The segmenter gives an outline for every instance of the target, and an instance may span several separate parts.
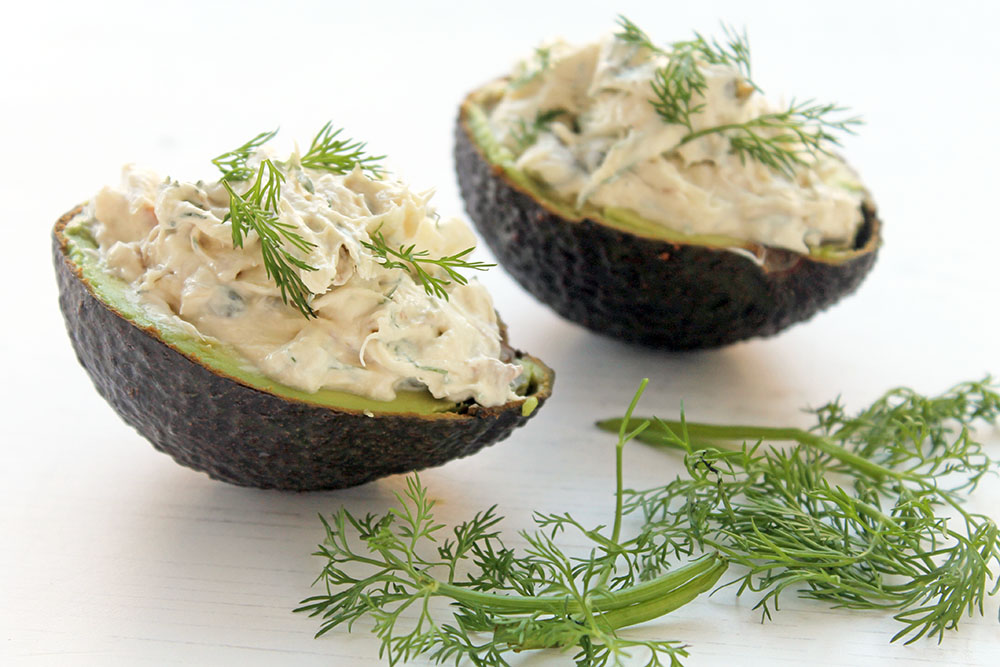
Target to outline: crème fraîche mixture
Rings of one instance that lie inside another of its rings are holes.
[[[793,179],[756,161],[735,154],[725,133],[713,133],[685,142],[687,135],[712,127],[743,123],[764,114],[787,109],[766,100],[734,66],[698,62],[707,86],[702,94],[695,93],[693,106],[704,105],[692,118],[692,127],[665,122],[651,102],[655,95],[652,85],[658,69],[666,65],[668,55],[610,36],[598,43],[576,47],[560,41],[545,46],[531,59],[520,64],[511,77],[488,86],[481,98],[490,134],[509,156],[508,166],[544,185],[548,194],[578,210],[624,210],[665,229],[693,236],[722,236],[802,252],[824,245],[850,246],[862,217],[863,188],[845,163],[828,155],[808,156],[809,165],[797,169]]]
[[[230,196],[221,184],[176,182],[135,166],[124,167],[120,186],[103,188],[72,224],[87,226],[105,270],[129,284],[133,295],[146,309],[175,321],[193,336],[212,337],[234,348],[254,370],[290,387],[311,392],[321,389],[339,390],[378,400],[393,400],[398,390],[425,389],[435,397],[459,402],[471,398],[484,407],[502,404],[515,397],[512,386],[522,369],[501,360],[501,335],[491,298],[479,282],[446,285],[448,300],[432,295],[404,269],[384,267],[366,245],[378,231],[391,249],[412,245],[432,258],[453,255],[477,243],[467,224],[457,219],[439,219],[427,203],[431,194],[416,194],[391,178],[373,178],[359,169],[344,176],[302,168],[294,154],[287,164],[276,215],[313,246],[308,252],[292,251],[314,270],[298,270],[302,281],[314,295],[310,304],[317,316],[309,319],[281,298],[280,290],[266,273],[257,233],[250,232],[241,248],[234,248],[229,212]]]

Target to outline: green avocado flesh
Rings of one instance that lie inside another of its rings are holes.
[[[139,328],[155,330],[157,337],[171,347],[219,375],[229,377],[243,384],[284,398],[350,412],[370,412],[382,414],[429,414],[455,412],[459,407],[455,402],[435,398],[427,391],[399,391],[393,401],[380,401],[346,392],[323,389],[313,393],[289,387],[265,376],[254,369],[231,347],[211,337],[195,338],[181,328],[170,318],[159,316],[144,307],[126,282],[101,270],[97,256],[97,244],[79,218],[65,226],[64,235],[67,241],[67,253],[71,261],[80,268],[83,277],[99,300]],[[524,369],[520,381],[520,391],[529,393],[545,375],[544,371],[528,359],[513,360]],[[527,416],[537,404],[536,400],[523,406]]]
[[[466,108],[468,125],[474,140],[490,163],[501,168],[510,180],[529,194],[546,208],[567,220],[576,221],[586,218],[613,228],[639,236],[672,243],[719,248],[751,248],[760,244],[723,235],[691,235],[669,229],[660,224],[644,219],[630,210],[616,207],[599,208],[587,205],[579,209],[558,200],[546,186],[515,166],[516,156],[506,147],[497,142],[490,129],[485,108],[474,102],[467,102]],[[809,255],[819,261],[835,264],[847,261],[868,251],[860,248],[832,245],[810,247]],[[857,184],[842,184],[843,189],[851,191],[865,191]]]

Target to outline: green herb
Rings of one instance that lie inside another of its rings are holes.
[[[225,219],[231,221],[234,248],[243,248],[246,233],[252,230],[257,233],[260,242],[263,261],[267,275],[280,289],[283,303],[291,302],[306,318],[316,316],[308,301],[311,293],[302,281],[296,269],[314,271],[314,267],[299,259],[284,247],[286,243],[303,252],[307,252],[315,246],[296,232],[294,226],[280,221],[276,213],[277,205],[280,195],[280,185],[285,178],[271,160],[265,159],[260,163],[255,181],[246,192],[240,195],[224,177],[221,182],[230,196],[230,209]]]
[[[222,173],[221,181],[246,181],[254,176],[255,171],[247,165],[249,158],[264,144],[276,136],[278,129],[268,132],[262,132],[239,147],[214,158],[212,162]]]
[[[255,172],[247,163],[257,150],[277,134],[275,130],[259,134],[241,146],[211,160],[222,172],[221,181],[230,195],[230,211],[225,220],[232,220],[233,245],[242,249],[246,233],[255,231],[259,238],[266,273],[279,287],[284,304],[291,302],[305,317],[317,317],[309,302],[312,295],[297,270],[314,271],[315,267],[296,257],[286,245],[305,253],[316,246],[296,232],[294,226],[280,222],[277,211],[285,169],[296,167],[263,159]],[[465,257],[472,252],[473,248],[443,258],[431,259],[426,251],[417,251],[414,245],[393,249],[388,247],[381,233],[377,230],[371,237],[372,243],[363,242],[364,246],[373,252],[383,266],[405,270],[413,274],[424,286],[427,293],[448,300],[444,287],[452,283],[464,285],[469,281],[457,271],[461,269],[483,271],[495,265],[468,261]],[[358,167],[380,178],[382,156],[370,156],[365,153],[365,143],[340,137],[341,131],[327,122],[312,140],[309,150],[299,158],[298,166],[345,175]],[[444,270],[448,278],[438,278],[429,273],[422,265],[434,265]],[[230,183],[247,181],[257,176],[247,191],[239,193]],[[296,169],[296,177],[310,193],[314,191],[312,182]]]
[[[854,127],[862,123],[859,117],[837,118],[836,114],[844,113],[846,109],[830,104],[818,104],[812,101],[798,103],[793,100],[786,110],[762,115],[739,124],[730,124],[712,127],[690,133],[682,140],[681,145],[713,133],[722,133],[728,136],[731,148],[743,161],[748,157],[792,178],[797,167],[808,164],[805,155],[830,154],[829,146],[841,143],[834,132],[854,133]]]
[[[645,48],[655,53],[663,53],[663,50],[655,45],[646,33],[624,15],[619,15],[616,22],[623,29],[614,36],[624,42],[629,43],[641,48]]]
[[[695,32],[695,40],[691,43],[702,59],[709,64],[721,64],[735,68],[741,73],[746,83],[750,85],[754,90],[759,90],[752,80],[749,41],[745,31],[739,32],[733,27],[724,23],[720,24],[726,40],[719,42],[717,38],[707,39]],[[684,41],[679,45],[686,45]]]
[[[314,138],[309,149],[301,158],[300,163],[303,167],[326,171],[336,174],[347,174],[359,167],[376,177],[381,176],[381,167],[379,163],[385,156],[370,156],[365,154],[366,143],[345,139],[338,139],[342,129],[332,129],[332,124],[328,121]]]
[[[371,242],[362,242],[363,246],[373,253],[377,261],[387,268],[402,269],[412,274],[423,286],[428,295],[436,296],[447,301],[450,297],[445,289],[448,284],[468,285],[468,279],[457,271],[460,269],[465,270],[485,271],[496,265],[471,261],[464,259],[475,250],[472,246],[458,253],[438,258],[431,258],[426,250],[416,250],[415,245],[401,246],[395,249],[389,246],[379,228],[370,234]],[[440,267],[448,278],[439,278],[428,271],[424,265]]]
[[[626,17],[619,15],[618,23],[623,30],[615,35],[618,39],[667,57],[667,63],[656,70],[652,83],[655,99],[649,101],[666,122],[684,125],[693,133],[693,116],[703,111],[705,104],[699,102],[707,88],[707,82],[698,61],[703,61],[709,64],[721,64],[733,67],[741,72],[749,85],[756,88],[750,79],[750,61],[749,46],[745,33],[738,33],[728,26],[723,25],[726,41],[721,43],[714,39],[710,41],[697,32],[693,40],[673,42],[667,51],[654,45],[648,35]]]
[[[551,64],[551,50],[547,47],[537,47],[534,53],[534,65],[530,67],[526,66],[524,72],[510,83],[510,88],[516,89],[526,85],[548,70]]]
[[[522,149],[527,147],[535,143],[539,133],[545,130],[557,117],[568,113],[563,109],[558,108],[537,112],[534,120],[530,123],[525,122],[524,119],[518,119],[515,126],[512,131],[512,135],[515,140]]]
[[[829,146],[839,144],[837,133],[854,133],[854,128],[862,123],[859,117],[842,118],[845,109],[833,104],[821,104],[810,101],[799,103],[793,100],[786,109],[753,118],[743,123],[721,125],[694,130],[694,118],[705,110],[704,95],[708,87],[701,63],[727,65],[739,71],[748,92],[761,89],[752,81],[749,45],[745,32],[739,32],[723,24],[725,40],[707,39],[697,32],[692,40],[673,42],[667,50],[654,46],[647,34],[622,15],[618,22],[622,29],[615,37],[625,42],[646,48],[666,56],[666,63],[655,71],[651,85],[654,97],[649,102],[666,123],[683,125],[688,131],[679,146],[712,134],[723,134],[728,138],[731,150],[743,160],[753,159],[791,178],[797,167],[808,164],[806,155],[829,154]]]
[[[960,385],[937,397],[925,397],[907,389],[894,389],[854,417],[837,401],[816,409],[817,423],[813,430],[703,424],[686,421],[654,421],[637,439],[684,452],[687,474],[661,487],[630,493],[625,512],[642,512],[646,520],[645,535],[650,545],[642,564],[652,576],[677,556],[718,551],[747,570],[727,585],[738,584],[738,591],[762,594],[757,605],[768,618],[786,588],[845,609],[892,609],[903,628],[891,639],[909,638],[907,644],[927,635],[941,639],[945,629],[955,628],[963,615],[983,610],[984,597],[998,592],[995,569],[1000,563],[997,523],[988,517],[966,511],[961,501],[995,465],[969,430],[977,420],[995,424],[1000,411],[1000,398],[989,379]],[[628,427],[627,416],[598,423],[601,428],[613,431]],[[769,449],[760,444],[765,440],[796,442],[791,449]]]
[[[295,256],[287,246],[306,253],[316,245],[305,240],[292,225],[281,222],[277,214],[286,165],[275,164],[271,159],[262,159],[256,171],[247,164],[260,147],[277,135],[277,130],[260,133],[239,147],[214,158],[211,162],[222,172],[221,181],[230,196],[230,210],[225,219],[232,222],[233,248],[242,248],[248,231],[258,234],[266,274],[279,288],[283,303],[290,303],[306,317],[317,317],[310,304],[311,293],[302,280],[298,270],[315,271],[314,267]],[[346,139],[338,139],[341,130],[334,130],[328,121],[313,140],[309,150],[300,160],[301,166],[342,174],[359,167],[377,176],[380,157],[367,156],[363,150],[366,144]],[[250,187],[241,193],[232,184],[252,180]],[[312,188],[307,178],[304,187]]]
[[[326,561],[318,580],[327,592],[304,600],[298,610],[323,619],[317,637],[341,625],[351,629],[359,619],[368,618],[381,642],[380,655],[392,665],[422,655],[437,663],[466,660],[476,665],[506,665],[507,653],[540,648],[575,649],[574,660],[582,667],[621,663],[635,650],[649,654],[648,665],[679,665],[687,647],[675,641],[630,639],[619,634],[618,629],[665,615],[713,586],[727,567],[725,559],[711,553],[645,582],[639,579],[638,559],[647,547],[641,536],[624,542],[620,539],[623,499],[621,455],[625,443],[643,431],[645,424],[629,432],[620,428],[616,457],[618,477],[614,525],[609,535],[604,525],[587,530],[569,515],[535,515],[539,531],[520,534],[529,546],[521,556],[505,546],[497,530],[501,519],[493,506],[449,531],[433,517],[434,504],[416,475],[407,479],[407,491],[396,496],[399,505],[380,517],[357,518],[343,508],[329,520],[322,518],[327,537],[316,554]],[[564,530],[578,531],[592,546],[588,556],[579,558],[566,555],[553,539]],[[433,603],[435,597],[452,602],[446,611]],[[643,390],[641,386],[626,415],[630,414]]]

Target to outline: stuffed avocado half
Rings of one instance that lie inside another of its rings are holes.
[[[501,263],[526,289],[562,315],[600,333],[653,346],[675,349],[714,347],[755,336],[768,336],[807,318],[854,290],[874,264],[881,236],[874,205],[855,173],[832,151],[839,133],[852,130],[858,121],[834,105],[793,102],[782,107],[769,102],[751,79],[746,38],[728,29],[722,42],[701,37],[660,48],[624,17],[619,32],[595,44],[572,46],[558,41],[541,48],[511,74],[470,93],[461,107],[456,132],[455,158],[458,181],[469,215]]]
[[[501,440],[532,416],[549,395],[554,374],[540,361],[512,349],[485,289],[462,271],[486,267],[468,259],[471,235],[459,220],[440,220],[427,205],[428,195],[415,194],[362,161],[357,143],[331,141],[328,126],[307,151],[280,162],[261,148],[265,135],[217,159],[224,176],[217,183],[182,183],[126,166],[120,188],[104,188],[90,203],[62,216],[53,232],[53,248],[62,309],[76,353],[100,393],[129,425],[178,462],[228,482],[265,488],[308,490],[347,487],[383,476],[441,464]]]

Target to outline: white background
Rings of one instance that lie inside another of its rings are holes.
[[[300,495],[232,488],[175,465],[120,422],[96,394],[72,353],[58,310],[47,235],[57,216],[117,178],[121,163],[134,160],[187,180],[213,176],[208,159],[261,131],[281,125],[280,142],[305,141],[329,118],[389,157],[391,166],[418,188],[438,187],[437,205],[444,214],[463,214],[452,171],[452,125],[463,93],[502,72],[546,37],[562,35],[579,42],[611,30],[615,14],[623,11],[661,42],[715,30],[719,19],[748,28],[757,79],[771,93],[838,101],[862,113],[868,123],[844,150],[873,191],[885,224],[885,244],[874,271],[855,297],[777,337],[702,353],[670,354],[623,346],[558,319],[496,268],[484,277],[516,345],[546,360],[558,373],[555,395],[534,421],[502,444],[423,475],[449,522],[498,502],[509,534],[529,523],[531,510],[572,511],[588,523],[610,520],[614,440],[592,428],[592,419],[619,413],[642,376],[653,379],[641,411],[672,415],[683,400],[692,419],[806,424],[799,408],[841,396],[855,408],[898,383],[931,392],[999,370],[997,289],[1000,68],[998,4],[989,2],[632,2],[288,2],[22,3],[5,7],[0,39],[0,118],[5,135],[0,194],[4,207],[0,340],[4,370],[0,390],[0,664],[185,664],[298,665],[377,664],[377,641],[361,629],[313,640],[316,622],[289,612],[306,595],[321,563],[308,555],[322,535],[316,515],[345,505],[357,512],[383,511],[404,480],[392,478],[347,491]],[[839,612],[789,597],[774,622],[761,625],[752,601],[722,592],[639,629],[642,634],[691,643],[690,665],[994,665],[1000,663],[996,600],[939,644],[889,645],[895,626],[886,614]],[[635,446],[626,455],[626,481],[637,488],[666,481],[678,470],[670,456]],[[1000,515],[1000,485],[993,479],[972,505]],[[524,665],[564,664],[569,656],[549,653],[516,657]]]

